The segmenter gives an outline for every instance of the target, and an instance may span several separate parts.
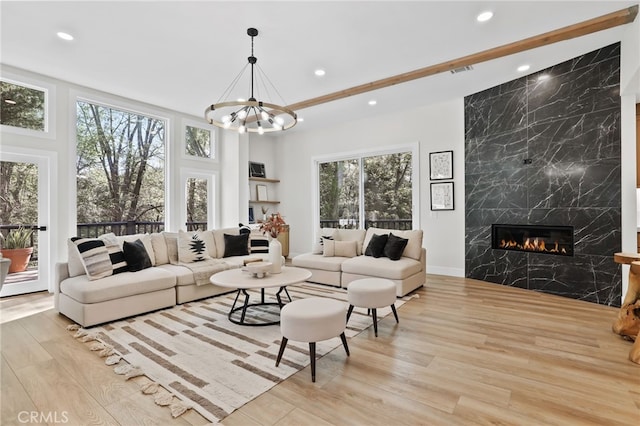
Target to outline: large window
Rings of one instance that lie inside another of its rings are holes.
[[[78,234],[84,236],[107,232],[122,234],[156,231],[164,229],[165,205],[165,141],[166,121],[161,119],[80,100],[77,104],[77,154],[76,165],[77,187],[77,212]]]
[[[321,227],[362,228],[376,227],[391,229],[412,229],[414,197],[413,184],[413,154],[409,151],[376,155],[364,155],[348,159],[318,162],[319,219]]]

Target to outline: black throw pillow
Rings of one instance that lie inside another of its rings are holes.
[[[124,241],[123,248],[124,257],[127,263],[128,271],[133,272],[139,271],[151,267],[152,264],[146,249],[143,243],[140,239],[135,240],[137,241],[131,242]]]
[[[244,255],[249,255],[249,236],[250,236],[247,232],[246,234],[236,235],[224,234],[225,251],[223,257],[237,256]]]
[[[385,256],[384,249],[387,243],[388,239],[388,234],[379,235],[375,233],[371,238],[369,243],[365,251],[365,256],[372,256],[375,258],[379,258]]]
[[[388,237],[388,240],[384,248],[384,255],[392,260],[399,260],[408,242],[408,239],[402,238],[390,233]]]

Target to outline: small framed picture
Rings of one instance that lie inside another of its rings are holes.
[[[266,178],[265,169],[265,165],[262,163],[253,162],[249,162],[249,177],[253,177]]]
[[[430,180],[440,180],[453,179],[453,151],[442,151],[440,152],[434,152],[429,154]]]
[[[260,201],[268,201],[267,185],[262,185],[258,184],[260,185],[256,185],[257,195],[257,200]]]
[[[454,210],[454,182],[443,182],[441,183],[431,183],[430,187],[431,211],[449,210]]]

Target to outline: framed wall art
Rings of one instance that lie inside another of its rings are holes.
[[[265,169],[265,165],[262,163],[253,162],[249,162],[249,177],[251,177],[266,178]]]
[[[453,151],[443,151],[439,152],[434,152],[429,154],[429,158],[430,180],[440,180],[453,179]]]
[[[257,195],[257,200],[260,201],[268,201],[267,185],[256,185]]]
[[[454,210],[454,182],[443,182],[441,183],[431,183],[430,187],[431,211],[449,210]]]

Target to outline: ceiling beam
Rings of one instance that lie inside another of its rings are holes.
[[[638,4],[631,7],[545,33],[483,51],[397,75],[356,86],[314,98],[288,105],[286,107],[295,111],[375,90],[441,73],[518,53],[532,49],[579,37],[633,22],[638,14]]]

